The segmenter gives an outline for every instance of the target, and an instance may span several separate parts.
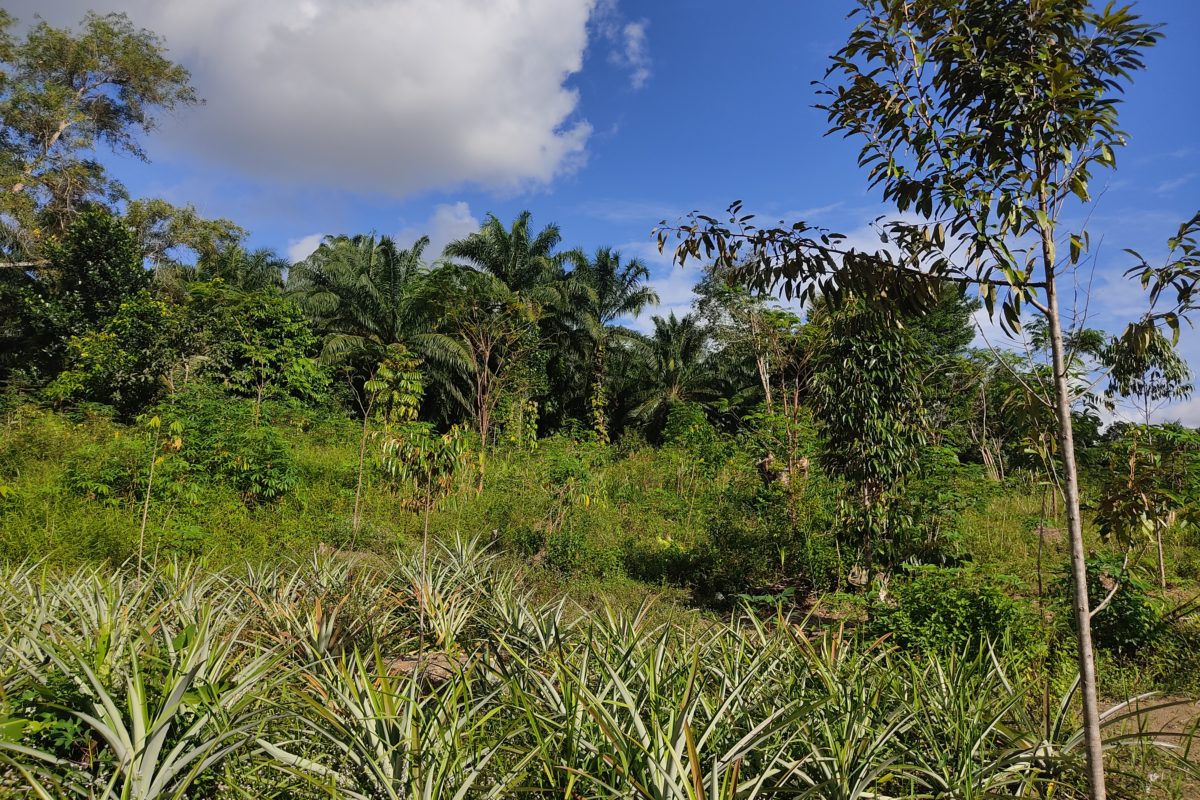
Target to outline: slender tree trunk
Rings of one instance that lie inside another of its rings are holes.
[[[1069,379],[1053,265],[1053,248],[1049,232],[1042,231],[1043,254],[1047,283],[1046,307],[1051,341],[1059,446],[1063,460],[1064,482],[1064,500],[1070,549],[1074,612],[1077,631],[1078,659],[1089,784],[1091,791],[1091,800],[1106,800],[1106,791],[1095,664],[1091,632],[1091,616],[1087,585],[1086,560],[1082,530],[1078,476],[1074,446]]]
[[[874,564],[874,524],[873,514],[875,510],[875,505],[872,501],[873,492],[865,487],[863,488],[865,517],[864,542],[864,552],[866,576],[864,585],[864,589],[869,589],[872,579]]]
[[[1161,589],[1167,589],[1167,579],[1166,575],[1163,545],[1163,528],[1162,521],[1156,518],[1154,521],[1155,535],[1157,554],[1157,561],[1159,577],[1159,584]]]
[[[1160,589],[1166,590],[1167,582],[1163,544],[1163,531],[1166,526],[1163,519],[1156,515],[1153,520],[1159,582]],[[1150,428],[1152,413],[1148,405],[1143,408],[1144,423],[1147,431],[1147,444],[1153,453],[1153,435]]]
[[[421,582],[419,604],[419,622],[418,661],[417,666],[418,674],[422,667],[422,660],[424,652],[426,607],[428,596],[428,579],[427,572],[428,554],[429,526],[432,501],[432,493],[425,497],[421,559]]]
[[[151,499],[151,493],[157,460],[158,439],[156,434],[149,471],[140,524],[138,554],[138,578],[141,578],[143,570],[145,537],[148,521],[148,515]]]
[[[369,436],[369,423],[370,415],[368,409],[363,416],[363,424],[358,463],[357,479],[353,512],[352,517],[352,549],[356,543],[361,523],[361,503],[364,478],[366,449]]]
[[[480,412],[479,428],[481,437],[478,461],[478,471],[477,492],[481,494],[485,487],[485,474],[486,464],[487,442],[490,426],[490,413],[485,403]]]
[[[764,394],[765,407],[768,415],[773,415],[774,411],[773,398],[769,365],[760,345],[761,340],[757,314],[751,311],[750,316],[751,332],[755,354],[756,367]]]
[[[485,483],[485,477],[486,455],[491,424],[492,390],[491,382],[485,374],[477,378],[476,385],[476,409],[480,442],[478,466],[479,470],[477,485],[477,493],[483,493]],[[484,361],[484,369],[486,370],[486,361]]]

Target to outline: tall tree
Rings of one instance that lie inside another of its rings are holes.
[[[676,256],[686,258],[717,253],[721,261],[738,266],[753,284],[803,296],[859,294],[894,309],[927,305],[944,279],[978,286],[988,312],[998,311],[1009,330],[1019,327],[1025,306],[1045,317],[1051,341],[1054,409],[1066,504],[1089,782],[1093,800],[1105,800],[1105,785],[1072,417],[1073,401],[1059,295],[1059,282],[1076,268],[1088,246],[1087,232],[1066,227],[1075,201],[1087,203],[1092,172],[1115,164],[1114,150],[1127,140],[1118,127],[1118,96],[1160,33],[1123,6],[1094,7],[1088,0],[931,0],[917,3],[888,0],[858,0],[856,27],[827,70],[823,105],[834,130],[862,140],[859,161],[886,200],[918,220],[889,222],[884,229],[900,253],[868,252],[845,246],[844,240],[799,222],[789,227],[758,228],[736,203],[726,224],[700,215],[681,226],[660,228],[661,245],[675,232],[683,237]],[[1194,288],[1200,262],[1193,251],[1192,261],[1171,272],[1144,274],[1143,281],[1165,287],[1186,270]]]
[[[578,260],[578,253],[558,251],[562,236],[557,225],[550,224],[537,231],[533,228],[531,211],[522,211],[507,227],[490,213],[479,230],[446,246],[445,257],[492,276],[526,302],[537,305],[539,320],[537,331],[542,343],[527,352],[522,367],[529,398],[538,403],[539,412],[562,420],[571,405],[582,393],[580,379],[584,374],[573,360],[585,338],[585,310],[591,301],[590,289],[565,268],[569,259]]]
[[[48,294],[63,310],[75,332],[96,328],[115,315],[123,302],[134,294],[149,287],[151,275],[144,267],[131,230],[119,219],[101,210],[92,210],[84,213],[74,222],[64,238],[49,249],[48,264],[36,270]]]
[[[722,347],[723,360],[745,362],[751,365],[759,386],[761,400],[768,415],[775,412],[775,383],[796,355],[795,337],[800,321],[796,316],[775,306],[769,296],[749,291],[745,286],[728,280],[724,270],[711,266],[694,290],[697,296],[696,311],[704,319],[717,343]]]
[[[310,315],[324,339],[324,352],[330,360],[348,359],[364,363],[368,368],[383,358],[389,345],[402,344],[423,360],[436,364],[451,360],[456,350],[445,336],[432,332],[425,289],[428,272],[423,257],[429,237],[421,237],[408,249],[402,249],[387,235],[328,236],[309,257],[291,267],[286,286]]]
[[[5,121],[0,139],[0,211],[9,221],[13,243],[36,253],[44,236],[39,231],[64,232],[89,202],[123,197],[124,191],[93,155],[100,146],[145,160],[138,136],[155,128],[158,113],[199,102],[186,69],[166,58],[164,41],[150,31],[135,28],[124,14],[86,14],[78,32],[57,28],[38,20],[20,41],[13,36],[14,18],[0,10],[0,116]]]
[[[1170,445],[1179,438],[1166,434],[1161,442],[1156,442],[1156,432],[1152,426],[1153,417],[1166,403],[1187,398],[1192,392],[1191,373],[1186,362],[1176,351],[1169,339],[1154,329],[1146,340],[1138,342],[1128,335],[1115,339],[1102,355],[1110,370],[1110,383],[1105,394],[1110,398],[1121,398],[1132,405],[1141,425],[1127,437],[1129,474],[1127,483],[1109,496],[1133,498],[1135,503],[1143,503],[1141,521],[1149,521],[1155,545],[1160,588],[1166,589],[1167,579],[1163,543],[1163,532],[1168,514],[1178,503],[1171,491],[1179,481],[1164,480],[1163,476],[1173,476],[1171,470],[1161,470],[1163,459],[1173,456]],[[1150,465],[1138,471],[1139,454]],[[1151,497],[1159,499],[1157,503],[1149,502]]]
[[[284,273],[291,268],[289,261],[272,250],[263,247],[250,252],[236,243],[202,257],[194,269],[195,277],[201,280],[220,280],[229,286],[247,292],[280,291],[284,286]]]
[[[1101,359],[1110,370],[1110,381],[1105,393],[1109,398],[1120,398],[1129,403],[1143,425],[1149,426],[1155,414],[1167,403],[1187,398],[1192,393],[1191,372],[1187,364],[1167,337],[1154,329],[1145,341],[1138,343],[1129,336],[1120,337],[1112,341],[1102,354]]]
[[[528,292],[553,283],[562,277],[564,257],[554,251],[562,241],[558,226],[552,224],[535,233],[531,227],[532,215],[530,211],[522,211],[507,228],[495,215],[489,214],[478,231],[448,244],[442,252],[445,258],[465,261],[477,269],[489,273],[514,291]]]
[[[518,384],[525,378],[522,368],[527,358],[539,345],[538,326],[542,310],[537,302],[511,288],[493,274],[448,264],[436,272],[432,281],[437,291],[430,293],[443,320],[443,330],[458,341],[458,352],[463,353],[469,388],[462,396],[479,432],[482,454],[489,446],[495,412],[500,400],[507,394],[528,392]]]
[[[170,386],[170,372],[181,359],[183,308],[153,298],[147,290],[124,299],[118,310],[98,328],[84,331],[67,339],[63,369],[46,388],[46,395],[57,401],[89,400],[110,405],[126,420],[131,419]]]
[[[126,222],[133,230],[143,257],[155,271],[161,273],[180,269],[199,261],[217,258],[220,254],[239,246],[247,234],[246,230],[227,219],[204,219],[193,205],[176,206],[164,200],[155,198],[132,200],[127,204],[124,217]]]
[[[593,430],[601,443],[608,443],[610,436],[608,413],[607,352],[614,340],[633,340],[635,333],[615,323],[623,317],[635,316],[647,306],[658,304],[658,295],[652,287],[645,285],[650,272],[643,262],[637,259],[623,260],[619,251],[606,247],[597,249],[591,259],[578,253],[574,257],[575,266],[572,274],[588,289],[588,306],[583,320],[590,347],[591,372],[589,402]]]

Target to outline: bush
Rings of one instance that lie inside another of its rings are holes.
[[[979,465],[963,465],[953,447],[925,447],[921,452],[917,473],[905,484],[894,508],[889,526],[892,532],[891,551],[888,555],[893,564],[907,560],[941,566],[958,566],[961,559],[962,522],[965,511],[971,508],[980,509],[994,490]]]
[[[721,437],[710,422],[703,408],[696,403],[680,402],[671,405],[662,436],[663,444],[680,448],[688,452],[703,473],[711,475],[727,460],[730,444]]]
[[[789,487],[777,482],[765,486],[756,472],[747,466],[739,470],[719,497],[707,524],[707,537],[696,557],[693,581],[702,596],[726,595],[789,586],[801,589],[802,593],[827,591],[836,588],[843,570],[832,529],[835,493],[832,485],[817,472]]]
[[[84,445],[66,459],[64,482],[68,489],[79,496],[112,504],[137,501],[143,495],[148,474],[151,444],[144,438],[134,435],[117,435],[106,442]]]
[[[1096,609],[1116,586],[1116,591],[1109,602],[1092,620],[1092,635],[1095,646],[1108,649],[1121,656],[1131,656],[1155,641],[1162,629],[1162,618],[1147,597],[1148,586],[1125,567],[1119,559],[1110,555],[1097,555],[1089,558],[1086,564],[1090,607]],[[1071,599],[1071,582],[1069,574],[1064,574],[1056,583],[1057,592],[1069,610]],[[1071,621],[1074,630],[1074,615],[1064,610],[1063,616]]]
[[[878,604],[872,609],[870,628],[875,635],[890,634],[900,647],[941,655],[960,654],[988,643],[1008,651],[1012,655],[1027,659],[1041,649],[1042,640],[1036,615],[1024,604],[1010,596],[1011,588],[972,569],[925,566],[908,568],[908,574],[891,587],[892,603]]]
[[[268,413],[256,424],[252,401],[230,398],[218,387],[199,382],[178,395],[160,413],[176,416],[185,420],[182,455],[198,474],[204,476],[215,486],[226,486],[234,490],[247,506],[276,501],[298,485],[298,471],[292,449],[277,426],[270,425]]]
[[[274,428],[258,427],[217,436],[216,450],[211,459],[217,474],[236,490],[246,504],[253,504],[274,501],[291,491],[297,485],[296,470],[290,447]]]

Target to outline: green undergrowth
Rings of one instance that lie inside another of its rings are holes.
[[[672,608],[697,608],[715,619],[745,605],[767,616],[782,608],[867,631],[911,652],[946,653],[992,641],[1033,674],[1053,676],[1060,691],[1073,676],[1065,574],[1067,558],[1063,528],[1041,487],[1018,476],[994,485],[948,451],[930,451],[924,470],[909,488],[907,504],[930,513],[897,517],[890,576],[855,582],[853,537],[837,527],[837,486],[815,466],[789,486],[764,481],[756,465],[754,436],[731,437],[695,421],[668,427],[667,441],[656,447],[631,438],[608,447],[563,436],[542,439],[523,449],[503,448],[487,455],[481,491],[476,470],[464,475],[431,512],[430,531],[436,541],[476,535],[491,544],[540,598],[569,595],[584,608],[665,594]],[[151,564],[186,558],[215,570],[287,564],[320,548],[385,559],[418,549],[423,523],[406,490],[381,470],[374,439],[368,443],[360,530],[352,528],[360,424],[345,416],[269,401],[256,422],[252,403],[206,390],[184,394],[133,424],[116,423],[103,407],[82,407],[64,414],[21,402],[5,405],[0,440],[0,555],[7,563],[38,563],[65,568],[93,564],[123,565],[136,556],[145,512],[145,558]],[[1096,621],[1103,688],[1110,698],[1159,691],[1200,696],[1200,638],[1195,615],[1200,533],[1173,526],[1165,537],[1170,589],[1158,589],[1145,550],[1127,567],[1087,526],[1096,603],[1116,579],[1123,589]],[[147,505],[146,490],[152,461],[155,472]]]

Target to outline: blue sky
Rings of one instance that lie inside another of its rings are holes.
[[[17,0],[7,5],[21,19],[38,13],[61,25],[79,18],[86,8],[127,11],[135,22],[165,34],[173,55],[191,68],[206,105],[174,115],[147,143],[153,163],[111,162],[133,194],[194,203],[207,215],[229,217],[250,230],[252,244],[300,255],[323,234],[377,231],[409,239],[426,232],[439,242],[464,233],[489,211],[506,220],[529,208],[538,224],[557,222],[570,246],[614,245],[651,263],[665,311],[685,308],[695,275],[675,268],[655,254],[649,231],[661,219],[694,209],[719,211],[736,198],[766,218],[799,218],[853,234],[884,210],[854,164],[855,143],[827,137],[811,84],[849,31],[848,2],[751,0],[735,5],[708,0],[325,0],[93,0]],[[1200,37],[1200,4],[1189,0],[1142,0],[1136,7],[1147,19],[1166,23],[1166,35],[1129,93],[1121,118],[1131,143],[1118,157],[1118,170],[1099,179],[1105,188],[1089,224],[1096,251],[1095,273],[1079,276],[1094,288],[1088,323],[1115,332],[1142,307],[1139,288],[1119,277],[1130,262],[1124,247],[1159,255],[1178,224],[1200,208],[1200,108],[1195,49]],[[1200,368],[1200,334],[1187,332],[1183,351]],[[1200,403],[1177,409],[1189,421],[1200,421]]]

